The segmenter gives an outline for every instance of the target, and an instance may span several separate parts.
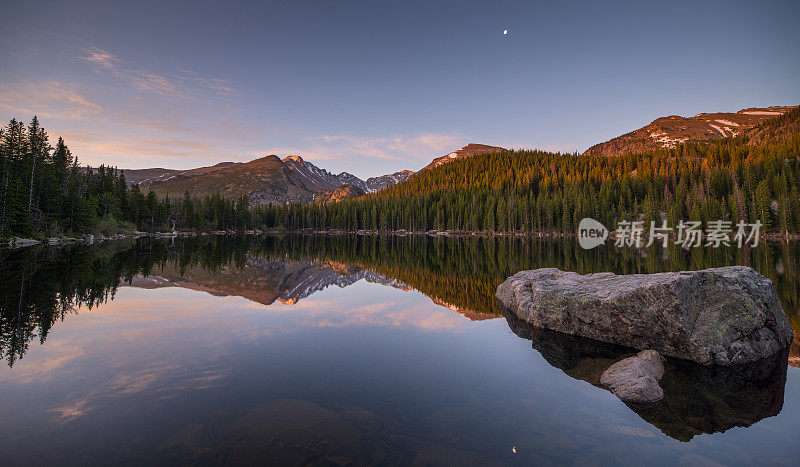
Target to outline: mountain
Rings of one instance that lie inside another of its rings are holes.
[[[167,180],[176,176],[191,176],[209,172],[216,170],[220,168],[228,167],[239,164],[234,162],[222,162],[211,166],[185,170],[158,168],[136,169],[122,169],[126,177],[126,181],[129,185],[138,184],[144,189],[153,183]]]
[[[143,191],[152,190],[160,196],[181,197],[188,191],[192,197],[202,197],[219,192],[223,197],[232,198],[247,194],[250,204],[257,205],[272,203],[303,202],[320,201],[325,202],[342,200],[381,190],[409,180],[416,173],[408,169],[364,180],[347,172],[335,174],[317,166],[297,155],[288,156],[282,159],[272,155],[244,163],[224,162],[211,166],[185,170],[158,168],[123,170],[128,184],[139,184]],[[445,156],[436,158],[422,170],[430,169],[451,161],[488,153],[504,151],[503,148],[479,144],[469,144]],[[349,188],[337,189],[344,186]]]
[[[679,143],[711,141],[733,136],[743,135],[760,124],[783,115],[796,107],[786,106],[775,106],[775,107],[743,109],[735,113],[702,113],[691,117],[671,116],[658,118],[642,128],[590,147],[584,154],[615,156],[622,154],[642,152],[662,148],[675,148]]]
[[[310,186],[316,187],[315,191],[320,189],[331,191],[337,187],[343,185],[351,185],[360,189],[365,192],[374,192],[392,185],[403,182],[412,176],[414,172],[409,170],[405,170],[381,176],[368,178],[367,180],[363,180],[356,176],[347,172],[342,172],[337,175],[331,173],[324,169],[322,169],[309,162],[304,160],[299,156],[288,156],[282,160],[287,166],[297,171]]]
[[[468,158],[476,155],[490,153],[505,151],[505,148],[491,146],[480,144],[471,143],[449,154],[433,159],[433,161],[422,169],[420,171],[428,170],[454,160]]]
[[[345,172],[335,175],[304,160],[299,156],[287,156],[282,161],[287,167],[295,172],[312,191],[325,190],[332,190],[341,185],[346,183],[352,179],[356,179],[360,181],[357,177]]]
[[[394,173],[381,176],[368,178],[365,182],[364,192],[375,192],[385,188],[408,180],[416,172],[409,170],[404,170]]]
[[[293,201],[310,202],[314,196],[314,192],[318,189],[314,183],[288,166],[276,156],[271,155],[245,163],[241,163],[218,168],[208,171],[197,171],[190,173],[176,175],[166,180],[152,182],[149,187],[160,196],[181,197],[187,190],[193,197],[204,197],[218,192],[223,196],[229,198],[237,198],[243,195],[247,196],[251,204],[259,205],[269,203],[284,203]]]
[[[353,196],[356,192],[349,190],[335,192],[338,187],[348,185],[362,193],[375,191],[408,180],[415,172],[407,170],[363,180],[347,172],[334,174],[307,161],[298,156],[289,156],[282,159],[272,155],[244,163],[224,162],[211,166],[185,170],[166,169],[162,168],[123,170],[128,184],[138,183],[143,191],[154,190],[159,196],[182,197],[187,190],[193,197],[202,197],[218,192],[227,198],[237,198],[242,195],[247,195],[251,204],[298,202],[309,202],[318,197],[316,193],[345,197]]]

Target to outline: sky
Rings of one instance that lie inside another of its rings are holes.
[[[28,121],[36,114],[54,141],[60,135],[82,163],[115,165],[121,168],[162,167],[184,169],[228,161],[245,161],[266,155],[298,155],[332,172],[347,171],[364,178],[406,169],[417,170],[433,159],[471,142],[514,148],[535,148],[572,153],[642,126],[661,116],[739,110],[745,107],[800,104],[800,1],[598,2],[594,0],[553,2],[453,1],[157,1],[28,1],[3,4],[0,24],[0,117]]]

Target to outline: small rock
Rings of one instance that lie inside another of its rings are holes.
[[[33,245],[41,243],[40,241],[33,239],[24,238],[18,237],[13,237],[12,240],[12,244],[16,246],[24,246]]]
[[[645,350],[634,356],[618,361],[603,372],[600,379],[600,383],[608,387],[622,400],[626,402],[653,402],[662,399],[664,394],[659,382],[664,374],[664,357],[654,350]]]

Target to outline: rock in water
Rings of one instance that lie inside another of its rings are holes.
[[[583,275],[551,268],[518,272],[498,287],[496,295],[500,305],[534,326],[639,349],[654,349],[662,354],[706,364],[730,365],[755,361],[773,354],[787,347],[791,342],[793,333],[770,280],[749,267],[735,266],[696,271],[650,274],[618,275],[607,273]]]
[[[664,358],[657,352],[653,350],[645,350],[634,356],[618,361],[603,372],[600,379],[601,384],[608,387],[621,399],[626,402],[653,402],[663,398],[664,393],[659,383],[664,374]]]

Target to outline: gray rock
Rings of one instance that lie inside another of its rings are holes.
[[[749,267],[736,266],[697,271],[651,274],[619,275],[608,273],[582,275],[550,268],[518,272],[498,287],[496,296],[501,306],[533,326],[640,349],[654,349],[662,354],[706,364],[728,365],[751,362],[771,355],[789,346],[793,335],[790,325],[781,307],[771,281]]]
[[[12,240],[12,244],[16,246],[24,246],[35,245],[41,243],[40,241],[33,239],[24,238],[18,237],[13,237]]]
[[[600,379],[601,384],[610,388],[615,395],[625,402],[653,402],[664,398],[664,393],[659,383],[664,374],[664,358],[657,352],[653,350],[644,350],[635,356],[623,359],[615,363],[603,372]]]
[[[94,239],[95,239],[94,235],[90,234],[86,234],[84,237],[84,239],[85,243],[90,244],[90,245],[94,243]]]

